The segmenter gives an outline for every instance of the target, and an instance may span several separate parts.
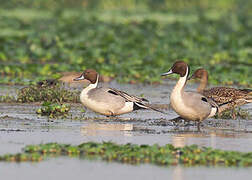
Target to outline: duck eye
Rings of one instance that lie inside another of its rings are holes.
[[[201,100],[207,102],[208,102],[206,98],[204,97],[202,97]]]

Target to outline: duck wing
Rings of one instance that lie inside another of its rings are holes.
[[[112,94],[121,96],[122,97],[127,101],[129,102],[133,102],[135,104],[140,108],[145,109],[150,109],[164,114],[168,114],[163,111],[153,107],[152,106],[151,104],[146,104],[143,102],[150,102],[147,99],[131,95],[130,95],[127,93],[113,88],[109,88],[108,87],[107,92]]]
[[[207,102],[213,107],[219,108],[219,105],[213,100],[215,99],[210,98],[202,97],[202,100]],[[206,100],[205,101],[205,99],[206,99]]]
[[[131,102],[141,102],[142,104],[143,100],[145,102],[149,102],[147,99],[131,95],[128,94],[128,93],[112,88],[108,88],[107,92],[115,95],[118,95],[124,98],[126,101]]]

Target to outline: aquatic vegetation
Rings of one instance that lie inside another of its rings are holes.
[[[43,103],[41,108],[37,109],[36,113],[43,116],[49,116],[51,118],[64,117],[68,116],[68,114],[70,110],[70,106],[65,104],[53,104],[50,102],[45,102]]]
[[[133,164],[148,163],[164,166],[169,166],[181,164],[187,166],[194,166],[198,165],[207,166],[241,166],[243,167],[252,166],[252,152],[247,153],[235,151],[229,151],[214,149],[207,147],[199,147],[196,145],[186,146],[182,148],[177,148],[170,144],[160,146],[156,144],[152,145],[137,145],[128,143],[128,144],[121,145],[110,142],[97,143],[93,142],[88,142],[75,146],[64,144],[52,143],[36,145],[29,145],[24,148],[22,153],[12,154],[8,154],[0,156],[0,161],[26,162],[27,161],[40,161],[50,157],[61,156],[80,157],[80,158],[105,160],[109,162],[113,161],[123,163]]]
[[[233,118],[238,119],[236,118],[245,119],[251,119],[251,116],[249,111],[248,110],[240,109],[242,108],[238,108],[234,109],[234,111],[230,110],[232,111],[228,111],[222,112],[222,113],[215,116],[213,116],[217,119],[235,119]]]
[[[15,97],[7,94],[8,95],[0,95],[0,102],[9,103],[13,102],[17,102],[17,101]]]
[[[154,0],[133,1],[119,0],[73,1],[67,0],[58,2],[50,0],[39,1],[25,0],[11,0],[1,5],[0,17],[1,21],[0,44],[0,51],[1,73],[0,83],[13,84],[28,84],[49,78],[60,78],[60,72],[72,71],[81,72],[87,68],[93,68],[103,75],[116,78],[119,82],[160,82],[160,72],[167,70],[177,58],[188,62],[192,68],[205,67],[210,73],[209,83],[214,84],[239,84],[251,87],[252,81],[252,70],[251,35],[252,27],[250,23],[251,1],[241,0],[230,1],[226,0],[206,0],[196,1],[180,0],[176,3],[172,0],[152,1]]]
[[[72,102],[74,103],[79,102],[79,92],[72,92],[65,89],[63,88],[65,87],[61,87],[60,83],[52,84],[48,85],[48,83],[46,82],[42,82],[36,85],[31,85],[20,90],[19,89],[17,100],[19,102],[25,103],[30,102],[48,102],[55,103]]]
[[[18,93],[17,98],[13,96],[8,95],[8,94],[0,96],[0,102],[10,103],[17,102],[23,103],[34,102],[43,102],[60,103],[69,102],[74,103],[78,103],[79,101],[79,96],[80,92],[78,91],[70,91],[65,88],[61,83],[54,79],[47,79],[49,80],[45,80],[37,82],[36,85],[30,85],[19,90],[18,89]]]

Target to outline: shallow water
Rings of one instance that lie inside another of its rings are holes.
[[[251,172],[252,168],[213,168],[201,167],[187,168],[179,166],[173,167],[161,167],[150,165],[139,165],[137,166],[113,163],[100,162],[66,158],[59,158],[37,163],[24,163],[20,164],[14,163],[0,163],[0,169],[1,177],[8,177],[9,180],[24,179],[32,179],[36,178],[36,180],[53,179],[81,179],[79,178],[88,179],[120,179],[125,180],[130,179],[135,180],[133,179],[157,180],[162,179],[185,180],[193,180],[197,179],[204,180],[221,179],[236,180],[239,178],[246,180],[251,178]]]
[[[252,120],[232,120],[210,119],[204,121],[204,126],[201,132],[197,132],[194,126],[182,126],[178,128],[168,120],[177,116],[172,110],[166,110],[167,115],[151,111],[139,111],[123,115],[117,118],[110,119],[87,110],[84,114],[82,111],[83,107],[79,104],[73,104],[71,110],[72,118],[64,119],[50,119],[36,115],[36,109],[40,107],[38,103],[26,104],[0,103],[0,154],[20,152],[23,147],[28,144],[35,144],[51,142],[78,144],[89,141],[94,141],[98,142],[107,141],[111,141],[122,144],[128,143],[143,144],[153,144],[157,143],[161,145],[171,143],[176,146],[183,146],[193,144],[228,150],[248,151],[252,151]],[[54,158],[38,163],[0,163],[0,170],[1,176],[13,179],[18,176],[20,180],[33,178],[40,179],[45,179],[54,177],[65,179],[81,177],[81,175],[86,178],[99,179],[106,177],[112,179],[143,179],[160,179],[160,177],[178,179],[221,179],[225,178],[232,179],[237,179],[237,177],[248,178],[251,173],[251,168],[215,168],[199,167],[187,168],[179,166],[177,167],[160,167],[152,165],[144,165],[136,166],[85,160],[66,158]],[[166,85],[156,85],[150,86],[117,84],[113,82],[110,86],[127,91],[129,93],[137,95],[142,94],[153,103],[158,104],[168,104],[169,100],[168,96],[174,83]],[[9,90],[15,95],[15,88],[5,86],[0,89],[0,95]],[[246,105],[242,107],[252,112],[252,105]],[[194,89],[195,85],[189,84],[189,89]]]

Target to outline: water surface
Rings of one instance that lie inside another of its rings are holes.
[[[49,119],[46,117],[41,117],[36,114],[36,109],[40,107],[40,103],[29,103],[25,104],[13,103],[0,103],[0,154],[20,152],[25,145],[51,142],[75,144],[80,144],[84,142],[91,141],[101,142],[104,141],[110,141],[122,144],[128,143],[141,144],[158,144],[162,145],[170,143],[178,147],[193,144],[228,150],[236,150],[246,152],[252,151],[252,120],[235,120],[209,119],[204,121],[204,126],[201,132],[196,132],[196,128],[193,125],[176,127],[169,120],[178,116],[171,109],[165,109],[167,115],[151,111],[138,111],[120,116],[117,118],[107,118],[101,115],[96,114],[88,110],[85,113],[81,104],[71,104],[71,111],[72,117],[64,119]],[[75,158],[59,157],[61,158],[54,158],[38,163],[12,163],[0,162],[0,169],[1,177],[8,177],[8,179],[16,179],[17,177],[22,180],[29,179],[44,179],[53,178],[62,179],[77,178],[81,177],[89,179],[103,179],[107,178],[114,179],[158,179],[162,178],[167,179],[176,179],[180,180],[187,179],[236,179],[241,178],[246,179],[250,178],[252,168],[242,168],[198,167],[186,168],[181,166],[173,167],[160,167],[152,165],[141,165],[137,166],[86,160]],[[126,91],[131,94],[139,95],[142,94],[154,104],[169,104],[169,95],[175,82],[165,85],[123,85],[112,82],[110,86]],[[17,89],[22,87],[13,87],[6,86],[0,88],[0,94],[4,94],[10,92],[15,95]],[[246,105],[242,107],[252,112],[252,105]],[[189,84],[188,90],[195,89],[195,85]]]

